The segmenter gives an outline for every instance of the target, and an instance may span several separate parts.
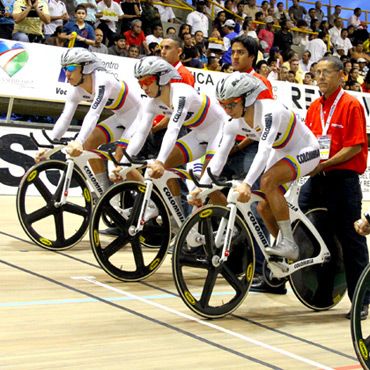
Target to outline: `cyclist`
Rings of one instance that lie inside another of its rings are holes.
[[[207,95],[197,92],[193,87],[180,82],[172,83],[172,80],[178,80],[182,78],[174,67],[161,58],[149,56],[142,59],[135,64],[134,74],[143,90],[149,98],[143,110],[143,119],[135,134],[132,138],[127,149],[128,154],[135,155],[140,151],[152,126],[153,118],[159,114],[171,117],[157,158],[154,164],[148,165],[152,170],[152,178],[160,178],[163,174],[165,168],[177,167],[206,155],[204,168],[213,156],[217,147],[221,132],[220,128],[227,117],[223,109],[216,103],[211,101]],[[180,191],[177,181],[170,180],[169,185],[171,191],[180,206]],[[183,125],[192,131],[177,140],[178,134]]]
[[[274,100],[257,100],[260,93],[268,88],[257,78],[244,73],[234,72],[217,83],[216,90],[216,97],[232,119],[226,123],[222,139],[215,155],[209,165],[212,172],[218,176],[224,166],[237,134],[245,135],[259,142],[258,150],[250,169],[243,183],[234,190],[239,192],[238,201],[247,202],[251,195],[251,186],[263,171],[260,188],[266,194],[266,201],[258,205],[258,209],[270,233],[276,238],[280,230],[283,239],[274,247],[265,249],[269,254],[297,260],[299,256],[299,252],[293,238],[289,217],[289,209],[284,197],[284,193],[288,183],[312,171],[318,164],[320,155],[318,141],[312,133],[298,118],[294,113],[282,104]],[[210,183],[211,180],[206,172],[201,179],[201,183]],[[190,192],[195,199],[201,190],[197,188]]]
[[[68,128],[78,105],[82,101],[92,102],[90,108],[83,121],[82,126],[75,140],[68,145],[71,156],[79,156],[85,150],[95,149],[103,144],[120,140],[121,145],[125,146],[137,126],[135,122],[141,119],[141,96],[127,86],[126,82],[119,80],[105,69],[102,61],[93,53],[83,48],[73,48],[65,51],[61,58],[61,64],[65,71],[68,81],[74,88],[68,91],[66,101],[63,112],[57,121],[50,135],[52,139],[59,139],[64,135]],[[91,160],[90,164],[100,185],[105,190],[109,185],[103,160]],[[98,124],[99,117],[105,107],[115,114]],[[47,149],[43,149],[36,153],[36,163],[41,159]]]

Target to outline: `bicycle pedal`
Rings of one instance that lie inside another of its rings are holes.
[[[283,263],[285,262],[285,258],[278,256],[270,256],[268,260],[268,262],[277,263]]]

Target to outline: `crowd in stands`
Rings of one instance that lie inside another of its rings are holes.
[[[152,0],[148,0],[144,2],[111,0],[74,0],[74,14],[68,14],[66,6],[61,0],[0,0],[0,38],[16,40],[24,42],[35,42],[62,47],[67,46],[75,31],[76,35],[74,46],[87,48],[94,52],[140,59],[144,55],[160,55],[160,51],[163,35],[177,34],[183,41],[181,60],[184,65],[189,67],[229,73],[233,71],[231,59],[231,40],[244,34],[258,40],[260,50],[256,70],[271,81],[276,80],[309,85],[315,85],[315,68],[318,61],[324,56],[333,55],[341,59],[345,65],[344,84],[345,89],[366,92],[370,91],[370,74],[368,73],[370,60],[369,36],[366,23],[361,20],[362,10],[357,7],[346,23],[341,17],[341,5],[336,5],[330,12],[318,1],[308,10],[299,4],[299,0],[293,0],[289,9],[284,9],[284,2],[263,0],[258,7],[255,0],[215,0],[220,6],[214,6],[214,13],[210,3],[203,0],[194,1],[195,10],[187,15],[186,22],[181,25],[178,33],[175,27],[167,27],[163,31],[162,22],[178,22],[168,0],[163,0],[163,5],[154,5]]]

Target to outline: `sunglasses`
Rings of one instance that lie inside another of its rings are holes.
[[[78,66],[82,66],[77,64],[76,64],[73,64],[63,67],[64,70],[69,72],[73,72],[76,68]]]
[[[141,87],[142,88],[145,84],[145,86],[149,86],[156,80],[157,76],[153,76],[148,78],[144,80],[140,81],[139,79],[138,82]]]
[[[238,102],[242,100],[242,97],[240,97],[236,99],[227,103],[222,103],[220,100],[219,102],[221,106],[225,109],[227,108],[232,109],[236,108],[235,107],[238,103]]]

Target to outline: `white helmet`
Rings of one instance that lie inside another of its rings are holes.
[[[268,89],[265,84],[259,79],[246,73],[234,72],[225,77],[217,82],[216,89],[216,98],[219,100],[229,100],[233,98],[244,97],[245,101],[245,108],[251,105],[254,103],[261,92]]]
[[[67,65],[73,64],[82,65],[82,74],[88,74],[92,73],[95,69],[105,69],[102,61],[94,54],[88,50],[84,48],[79,48],[75,47],[77,48],[72,48],[68,49],[62,54],[61,59],[61,64],[63,67]]]
[[[153,56],[149,56],[141,59],[135,64],[134,69],[134,76],[138,79],[144,76],[149,75],[153,75],[158,76],[158,84],[161,86],[168,84],[172,79],[176,79],[180,80],[182,79],[180,75],[175,68],[162,58]]]

